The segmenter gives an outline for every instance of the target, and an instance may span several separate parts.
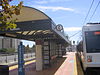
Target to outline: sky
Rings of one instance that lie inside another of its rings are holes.
[[[100,18],[100,14],[97,13],[100,13],[100,5],[99,5],[92,18],[91,17],[97,5],[99,1],[100,0],[94,0],[94,2],[89,14],[84,24],[84,21],[86,16],[91,4],[93,0],[14,0],[10,3],[13,4],[17,4],[21,1],[23,1],[25,6],[29,6],[40,10],[50,17],[56,24],[60,24],[63,25],[65,33],[68,34],[69,38],[69,40],[73,41],[73,40],[77,42],[78,41],[81,39],[81,34],[82,36],[81,32],[82,26],[89,22],[99,22]],[[25,44],[30,44],[31,47],[31,42],[25,41],[23,39],[24,44],[27,45]],[[78,34],[75,33],[79,32],[78,33]],[[91,18],[91,21],[90,19]]]

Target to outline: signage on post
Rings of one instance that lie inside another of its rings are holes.
[[[24,47],[21,41],[20,44],[18,47],[18,75],[25,75],[24,60]]]

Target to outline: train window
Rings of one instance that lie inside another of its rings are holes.
[[[86,47],[87,53],[95,53],[100,52],[100,36],[92,34],[95,32],[87,32],[85,37],[86,39]]]

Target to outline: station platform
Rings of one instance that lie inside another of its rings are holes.
[[[42,71],[36,71],[35,68],[35,60],[28,62],[27,63],[25,66],[25,75],[84,75],[81,68],[80,64],[75,53],[76,52],[68,52],[67,55],[63,56],[65,57],[59,58],[57,59],[57,63],[56,63],[52,66],[49,68]],[[17,66],[12,66],[10,67],[9,68],[9,75],[18,75],[18,71],[17,68],[19,67],[15,68]]]

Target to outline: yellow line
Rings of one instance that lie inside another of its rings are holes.
[[[9,71],[14,69],[18,68],[18,65],[14,65],[14,66],[9,67]]]
[[[19,68],[18,67],[18,65],[13,65],[15,66],[11,66],[9,67],[9,71],[15,69]],[[25,62],[25,65],[32,64],[30,63],[36,62],[36,60],[32,60],[32,61]]]
[[[31,64],[32,63],[36,61],[37,60],[31,60],[33,61],[26,62],[25,65]]]
[[[76,61],[77,63],[76,59],[76,55],[75,53],[74,60],[74,75],[78,75],[77,66],[77,64]]]

